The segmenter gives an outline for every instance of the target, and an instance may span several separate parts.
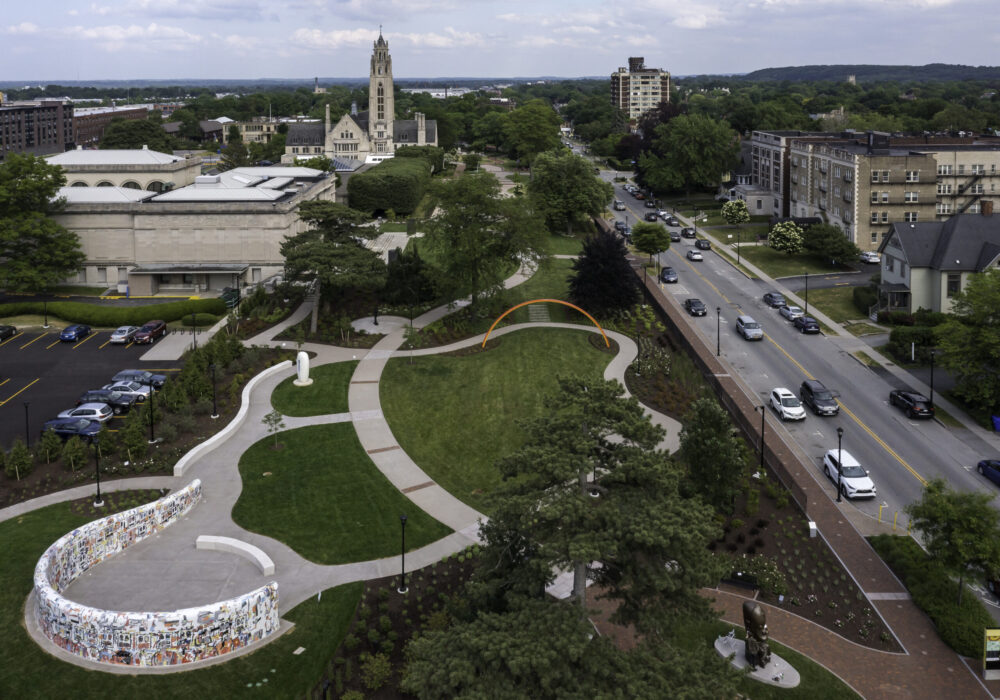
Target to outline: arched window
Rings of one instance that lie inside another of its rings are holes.
[[[89,185],[85,182],[79,181],[75,181],[77,182],[72,183],[71,187],[86,187]]]
[[[160,181],[151,181],[147,186],[145,190],[155,192],[162,192],[164,189],[164,184]]]
[[[97,184],[97,187],[110,187],[114,186],[112,182],[106,181],[102,181]]]
[[[134,181],[128,181],[122,184],[123,188],[135,189],[137,190],[142,189],[138,183]]]

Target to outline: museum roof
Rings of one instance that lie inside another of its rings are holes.
[[[54,164],[62,166],[124,165],[158,165],[172,163],[185,160],[185,158],[152,150],[145,147],[137,149],[86,150],[79,148],[54,155],[47,158],[48,162]]]
[[[103,186],[105,187],[63,187],[58,190],[57,197],[65,199],[68,204],[128,203],[145,201],[155,196],[156,192],[142,190],[131,188]]]

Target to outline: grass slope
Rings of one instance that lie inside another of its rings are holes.
[[[400,513],[408,516],[406,541],[409,549],[416,549],[450,534],[451,530],[419,509],[393,486],[377,469],[361,446],[351,422],[299,428],[277,434],[284,449],[273,451],[274,438],[268,437],[252,445],[241,457],[240,463],[243,491],[232,512],[233,520],[246,529],[278,539],[309,560],[323,565],[372,560],[399,553]]]
[[[271,398],[272,406],[284,415],[299,417],[342,413],[348,411],[348,393],[350,381],[358,363],[354,361],[322,365],[311,369],[309,375],[313,380],[313,384],[304,388],[293,385],[296,376],[289,377],[276,387]]]

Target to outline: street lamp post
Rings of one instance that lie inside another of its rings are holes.
[[[737,230],[737,248],[736,246],[737,254],[737,259],[738,267],[740,264],[740,257],[741,235],[741,231],[738,225]]]
[[[99,445],[97,436],[92,436],[90,441],[95,451],[95,463],[96,485],[96,494],[94,502],[94,507],[102,507],[104,504],[101,496],[100,485]]]
[[[28,400],[23,402],[25,413],[25,440],[26,446],[30,447],[29,417],[29,404]]]
[[[149,395],[149,419],[150,437],[148,443],[151,444],[155,444],[156,442],[154,431],[154,390],[152,376],[147,383],[150,390]]]
[[[805,315],[808,315],[808,282],[809,274],[807,271],[804,276],[805,278],[805,291],[804,295],[805,299]]]
[[[407,520],[407,516],[404,514],[400,515],[401,529],[401,584],[397,591],[398,593],[405,594],[408,590],[406,586],[405,571],[405,528]]]
[[[47,299],[43,299],[43,313],[44,317],[43,324],[43,328],[47,329],[50,327],[47,320]]]
[[[721,307],[717,307],[717,349],[716,356],[719,357],[721,353]]]
[[[193,312],[191,315],[192,327],[193,349],[197,349],[196,330],[197,330],[195,322],[196,320],[195,315]]]
[[[760,409],[761,413],[761,429],[760,452],[760,456],[759,469],[763,474],[764,466],[765,436],[766,420],[766,405],[763,404],[758,407],[754,407]]]
[[[934,361],[936,350],[932,349],[930,351],[930,390],[929,403],[931,408],[933,408],[934,396]]]
[[[216,365],[212,362],[209,366],[212,377],[213,399],[213,409],[211,417],[213,419],[217,419],[219,415],[217,408],[216,374]]]
[[[837,427],[838,445],[838,459],[837,492],[837,501],[838,503],[842,502],[842,483],[841,479],[842,475],[842,436],[844,431],[842,427]]]

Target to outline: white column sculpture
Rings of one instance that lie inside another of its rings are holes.
[[[309,376],[309,355],[304,351],[300,351],[297,355],[296,363],[297,369],[297,378],[292,384],[302,387],[311,385],[313,381]]]

